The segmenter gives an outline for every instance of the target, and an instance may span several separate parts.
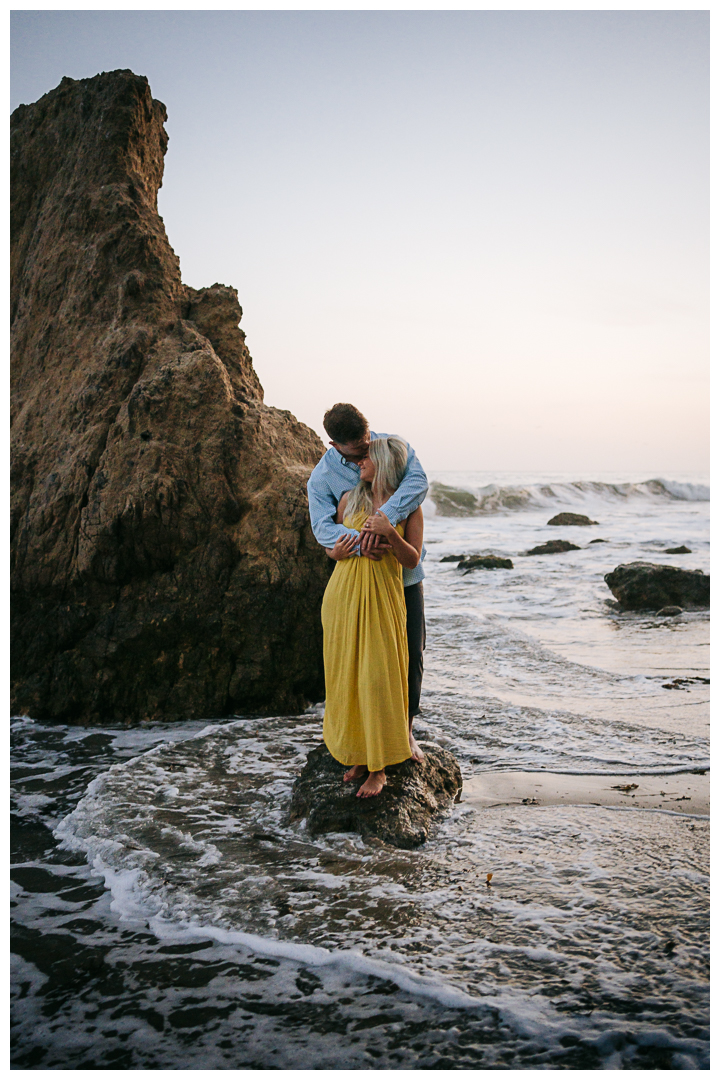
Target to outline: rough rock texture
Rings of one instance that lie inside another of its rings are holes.
[[[650,609],[656,611],[669,606],[690,607],[708,607],[710,602],[710,577],[699,570],[687,570],[672,566],[638,562],[618,566],[610,573],[605,575],[605,580],[621,607],[632,610]]]
[[[513,569],[513,564],[510,559],[488,554],[487,556],[476,556],[464,557],[458,564],[458,569],[469,571],[477,569]]]
[[[12,116],[12,708],[40,718],[85,722],[175,719],[269,710],[292,712],[322,695],[320,600],[331,566],[310,532],[304,482],[323,451],[317,435],[286,412],[266,407],[239,322],[242,313],[235,290],[219,284],[200,291],[185,287],[156,206],[167,142],[164,105],[152,98],[146,79],[127,70],[78,81],[67,79],[34,105],[19,107]]]
[[[671,554],[687,554],[692,553],[690,549],[684,545],[680,545],[682,546],[666,549],[664,549],[664,553]]]
[[[568,512],[562,512],[549,520],[547,524],[551,526],[586,526],[599,524],[591,519],[587,516]]]
[[[344,783],[342,778],[346,768],[332,757],[324,744],[309,753],[306,764],[293,787],[289,816],[290,822],[306,818],[310,835],[331,832],[356,832],[363,836],[374,836],[396,847],[409,849],[417,847],[426,841],[433,818],[440,812],[449,808],[462,791],[462,778],[458,762],[451,753],[433,744],[421,743],[426,757],[422,763],[408,761],[386,768],[387,783],[380,795],[369,798],[358,798],[356,794],[363,781]]]
[[[525,555],[532,555],[554,553],[560,553],[572,550],[580,550],[579,546],[564,540],[550,540],[526,552]]]

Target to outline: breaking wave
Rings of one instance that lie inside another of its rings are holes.
[[[204,985],[193,970],[191,1020],[210,1015],[215,1035],[231,1007],[218,994],[240,997],[254,1035],[257,1015],[280,1015],[279,997],[291,1006],[279,1039],[297,1066],[323,1064],[306,1050],[307,999],[316,993],[329,1019],[319,1034],[333,1063],[333,1034],[374,1029],[375,1067],[393,1067],[384,1029],[389,1019],[404,1046],[401,1066],[427,1063],[433,1018],[445,1009],[443,1036],[483,1045],[467,1065],[535,1067],[575,1064],[568,1047],[583,1048],[582,1061],[592,1068],[628,1068],[654,1060],[642,1048],[663,1047],[663,1061],[675,1068],[706,1068],[707,1048],[703,1033],[707,1007],[706,951],[708,875],[703,871],[709,822],[679,814],[556,806],[522,814],[515,805],[488,811],[460,803],[437,825],[423,849],[407,853],[342,832],[312,838],[302,824],[288,822],[286,814],[292,783],[310,745],[319,739],[319,714],[246,719],[208,726],[190,739],[162,744],[95,777],[77,807],[54,828],[62,850],[82,854],[112,894],[111,911],[130,932],[151,930],[166,952],[209,946],[214,971]],[[164,999],[149,989],[138,1004],[160,1025]],[[388,1015],[365,1007],[378,986],[393,1010]],[[114,1001],[103,1039],[118,1030]],[[266,989],[259,968],[271,965],[274,988]],[[171,1035],[164,1060],[181,1049]],[[170,1031],[189,1023],[180,1009]],[[347,1012],[341,1025],[332,1016],[339,1005]],[[198,1061],[195,1047],[185,1049],[185,1061]],[[681,902],[682,918],[668,922]]]
[[[656,501],[687,501],[708,502],[711,496],[708,484],[654,479],[642,482],[628,482],[612,483],[600,481],[587,481],[536,483],[503,485],[495,483],[479,485],[470,482],[455,486],[435,479],[430,486],[430,496],[437,515],[445,517],[466,517],[506,513],[519,510],[560,506],[584,506],[606,502],[614,503],[637,499]]]

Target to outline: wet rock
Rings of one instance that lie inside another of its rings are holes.
[[[219,284],[198,291],[185,286],[156,207],[167,143],[165,106],[153,99],[146,78],[116,70],[90,79],[67,79],[33,105],[22,105],[12,114],[11,361],[12,710],[42,719],[87,723],[172,720],[262,711],[294,712],[323,694],[320,603],[331,566],[310,531],[305,482],[324,449],[318,437],[288,412],[267,407],[239,322],[242,314],[235,289]]]
[[[609,541],[605,541],[607,540],[600,538],[599,538],[591,540],[589,544],[607,543]]]
[[[605,581],[622,608],[630,610],[650,610],[659,611],[668,606],[703,608],[709,607],[710,595],[710,577],[699,570],[689,570],[667,565],[636,562],[618,566],[610,573],[605,575]]]
[[[513,569],[513,564],[510,559],[492,555],[486,556],[475,556],[464,558],[458,565],[458,569],[464,570],[487,569]]]
[[[387,783],[380,795],[370,798],[358,798],[356,794],[363,781],[344,783],[342,778],[346,768],[332,757],[324,744],[309,753],[306,764],[293,786],[289,817],[292,822],[305,818],[310,835],[331,832],[355,832],[364,837],[376,837],[398,848],[411,849],[423,844],[427,839],[432,822],[443,811],[449,809],[462,791],[462,779],[459,764],[450,752],[430,743],[420,743],[426,756],[421,764],[410,760],[386,768]]]
[[[664,549],[664,553],[671,554],[685,554],[692,553],[690,549],[683,545],[675,548]]]
[[[552,540],[531,549],[524,554],[529,555],[533,555],[555,553],[560,553],[572,550],[580,550],[579,546],[564,540]]]
[[[677,677],[671,680],[667,683],[662,684],[662,687],[668,689],[679,689],[688,691],[694,685],[710,685],[710,679],[705,677],[691,676],[689,677]],[[702,770],[689,770],[692,772],[702,772]]]
[[[678,606],[668,605],[659,610],[656,614],[661,617],[670,617],[682,614],[683,608]]]
[[[441,563],[454,562],[458,562],[465,559],[467,557],[464,555],[448,555],[441,558],[440,561]]]
[[[567,512],[563,512],[550,519],[547,524],[551,526],[588,526],[598,524],[598,522],[591,520],[588,516]]]

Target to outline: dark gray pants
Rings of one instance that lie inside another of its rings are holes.
[[[407,616],[407,629],[409,660],[408,680],[409,688],[409,718],[412,719],[420,710],[420,700],[423,672],[423,652],[426,641],[426,632],[424,614],[424,598],[423,583],[419,582],[404,588]]]

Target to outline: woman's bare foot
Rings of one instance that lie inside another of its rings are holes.
[[[386,777],[384,769],[383,770],[370,772],[368,777],[364,784],[358,789],[357,796],[364,798],[374,796],[380,793],[386,782]]]
[[[362,777],[367,771],[367,765],[355,765],[346,771],[343,777],[344,782],[353,782]]]
[[[417,742],[411,730],[409,731],[409,743],[411,751],[411,759],[420,763],[424,758],[424,753]]]

